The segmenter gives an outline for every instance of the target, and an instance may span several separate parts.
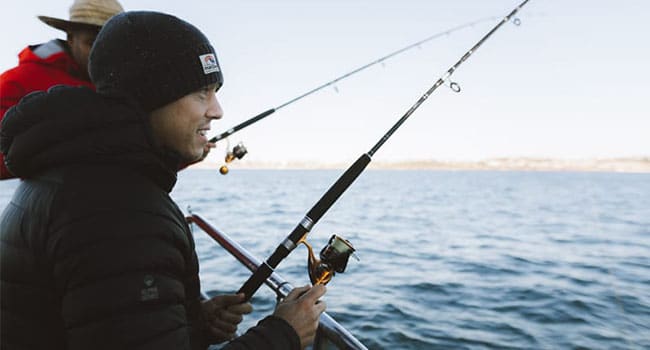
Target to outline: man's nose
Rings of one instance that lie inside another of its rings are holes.
[[[219,102],[216,96],[215,95],[207,111],[206,116],[210,119],[221,119],[223,115],[223,111]]]

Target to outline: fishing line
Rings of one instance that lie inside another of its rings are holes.
[[[434,39],[447,35],[465,28],[473,26],[480,23],[497,19],[498,18],[493,16],[480,19],[460,25],[432,35],[419,41],[397,50],[371,62],[361,66],[300,95],[274,108],[269,109],[241,123],[210,139],[209,142],[214,143],[225,138],[246,127],[260,120],[265,118],[280,109],[296,102],[304,98],[353,75],[377,64],[381,63],[399,54],[414,48],[419,47],[423,44]]]
[[[361,155],[337,180],[309,211],[288,236],[277,247],[271,256],[262,264],[256,270],[242,286],[237,293],[244,293],[247,302],[272,273],[274,269],[299,243],[303,242],[311,229],[356,179],[363,171],[370,162],[373,155],[432,93],[440,86],[446,82],[450,82],[450,89],[455,82],[451,81],[451,76],[461,64],[467,60],[476,50],[504,24],[510,20],[530,0],[525,0],[515,8],[484,36],[452,66],[448,69],[446,73],[433,84],[408,110],[368,152]],[[454,84],[458,88],[460,92],[460,85]],[[520,25],[520,19],[515,22]]]

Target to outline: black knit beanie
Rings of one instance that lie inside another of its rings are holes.
[[[222,85],[223,79],[214,49],[207,38],[194,26],[176,17],[163,13],[144,11],[132,11],[119,14],[111,18],[100,31],[91,50],[89,60],[89,73],[98,93],[109,96],[133,98],[147,112],[159,108],[203,87],[212,84]]]

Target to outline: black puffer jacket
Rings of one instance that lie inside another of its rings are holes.
[[[6,156],[6,163],[12,172],[23,179],[12,200],[0,217],[1,349],[200,349],[208,347],[202,327],[199,297],[198,263],[193,240],[183,216],[168,195],[176,181],[177,159],[153,147],[146,115],[125,102],[103,98],[89,89],[56,87],[47,93],[37,93],[29,96],[7,113],[0,128],[0,149]],[[298,336],[285,321],[270,316],[226,348],[237,349],[293,349],[299,346]]]

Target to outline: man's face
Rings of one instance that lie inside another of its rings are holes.
[[[210,129],[210,120],[222,118],[223,112],[215,94],[218,86],[215,84],[189,94],[167,105],[155,110],[151,114],[151,123],[154,137],[161,145],[178,153],[187,163],[200,159],[208,142],[207,133]]]
[[[88,80],[90,80],[88,74],[88,63],[90,51],[94,41],[98,33],[96,30],[90,30],[78,29],[80,30],[69,31],[67,37],[67,41],[73,58],[80,68],[81,78]]]

